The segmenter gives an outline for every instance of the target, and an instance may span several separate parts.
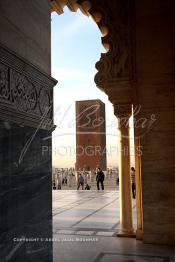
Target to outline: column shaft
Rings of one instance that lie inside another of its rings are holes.
[[[118,124],[119,142],[119,175],[120,203],[120,230],[118,234],[117,235],[122,237],[135,237],[135,234],[133,229],[132,208],[131,188],[130,167],[130,138],[129,119],[131,115],[131,105],[121,105],[114,108],[115,110],[115,115],[117,116],[119,125]]]

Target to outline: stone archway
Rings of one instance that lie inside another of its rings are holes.
[[[106,53],[102,53],[100,60],[95,64],[98,71],[95,77],[95,82],[98,88],[99,88],[108,95],[109,101],[111,101],[114,107],[114,113],[120,122],[121,118],[131,116],[132,110],[131,111],[132,105],[136,105],[135,88],[135,39],[134,24],[135,18],[134,5],[134,1],[125,0],[125,1],[117,0],[117,4],[115,0],[107,2],[98,0],[96,1],[72,0],[68,1],[64,0],[52,0],[52,9],[59,14],[63,14],[63,9],[66,4],[71,11],[76,12],[78,8],[86,15],[91,15],[102,33],[102,43],[106,50]],[[130,168],[125,169],[123,165],[122,167],[120,173],[121,203],[121,228],[123,228],[120,235],[133,236],[132,219],[132,206],[130,197],[124,193],[125,191],[130,192]],[[143,226],[142,219],[142,197],[141,188],[140,159],[137,154],[135,157],[137,174],[136,172],[137,204],[137,238],[141,238]],[[128,168],[130,165],[130,158],[124,157],[121,161],[121,166],[126,162]],[[127,130],[120,129],[121,133],[121,139],[124,135],[125,131],[129,134]],[[129,146],[129,136],[127,141],[123,140],[123,144]],[[138,147],[138,139],[135,139],[135,148]],[[134,131],[137,137],[139,132],[139,131],[135,129]],[[128,217],[125,221],[124,217]]]
[[[41,1],[37,0],[23,1],[19,0],[13,1],[0,1],[1,14],[0,19],[0,119],[1,145],[0,149],[1,183],[1,199],[0,203],[2,227],[0,233],[2,256],[3,261],[29,261],[45,259],[52,261],[52,255],[50,251],[52,247],[50,243],[42,243],[32,244],[14,242],[13,237],[18,236],[47,237],[52,235],[52,225],[51,158],[49,154],[42,157],[42,146],[51,148],[51,138],[46,144],[43,138],[50,136],[53,128],[52,110],[53,86],[57,83],[50,75],[51,68],[50,63],[50,1]],[[105,34],[103,41],[109,51],[101,56],[100,62],[96,65],[99,71],[95,79],[98,87],[105,91],[114,106],[116,116],[128,115],[128,109],[140,103],[143,109],[139,116],[149,118],[152,112],[156,113],[159,120],[148,134],[134,145],[144,145],[142,160],[137,159],[137,187],[140,191],[137,195],[138,232],[142,232],[144,224],[143,243],[175,244],[174,196],[174,146],[174,88],[175,83],[174,72],[174,6],[172,1],[157,1],[147,4],[148,1],[130,0],[93,0],[89,9],[87,1],[56,0],[51,2],[55,7],[66,4],[73,8],[77,2],[85,13],[87,8],[101,28],[109,28],[104,30]],[[29,138],[33,139],[27,151],[23,150],[25,144],[29,145]],[[140,128],[135,128],[135,135],[139,136]],[[45,121],[40,122],[46,108]],[[21,153],[25,152],[22,163],[21,160]],[[137,83],[136,81],[136,72],[135,59],[137,67]],[[137,48],[137,57],[135,53],[135,41]],[[41,257],[42,250],[44,250],[43,256]],[[141,178],[141,168],[143,177]],[[144,213],[142,214],[142,204]]]

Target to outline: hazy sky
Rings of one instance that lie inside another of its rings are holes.
[[[52,76],[58,80],[58,84],[54,89],[54,109],[55,113],[54,118],[57,127],[53,134],[53,165],[59,167],[69,167],[74,166],[75,162],[75,100],[100,99],[106,104],[106,120],[107,142],[107,162],[108,166],[117,166],[117,136],[116,118],[114,117],[112,104],[108,100],[107,96],[97,88],[94,82],[94,77],[97,72],[95,68],[95,63],[100,59],[101,53],[105,51],[101,43],[101,33],[96,24],[91,18],[84,15],[79,10],[75,13],[71,12],[65,6],[64,14],[60,15],[56,13],[52,13]]]

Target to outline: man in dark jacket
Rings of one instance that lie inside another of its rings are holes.
[[[77,190],[79,190],[81,184],[82,187],[82,190],[84,190],[84,179],[81,173],[80,172],[78,179]]]
[[[104,184],[103,184],[105,176],[104,175],[103,171],[99,168],[98,169],[96,177],[97,185],[97,189],[100,190],[99,183],[101,183],[101,187],[103,191],[104,189]]]

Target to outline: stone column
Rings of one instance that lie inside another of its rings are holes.
[[[141,172],[141,157],[142,153],[140,143],[139,133],[137,128],[134,128],[134,132],[135,150],[135,160],[136,178],[136,200],[137,218],[137,226],[136,235],[136,239],[140,240],[142,239],[143,231],[143,220],[142,201],[142,191]]]
[[[114,112],[118,119],[119,149],[119,174],[120,196],[120,230],[118,234],[119,237],[135,237],[135,234],[133,229],[132,212],[131,186],[130,173],[130,147],[129,124],[129,119],[131,115],[131,104],[125,104],[127,105],[114,106]]]

